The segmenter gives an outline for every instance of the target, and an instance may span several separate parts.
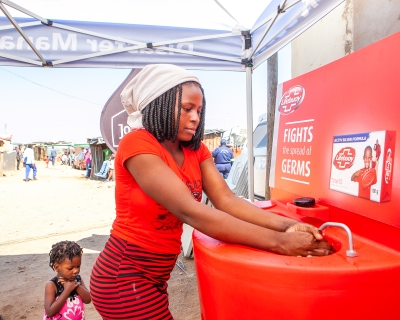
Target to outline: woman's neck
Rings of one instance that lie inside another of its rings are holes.
[[[184,159],[184,157],[182,149],[179,141],[172,142],[171,140],[163,140],[165,141],[161,142],[162,145],[174,159],[176,163],[177,163],[179,167],[182,167]]]
[[[172,142],[171,140],[165,140],[162,142],[161,143],[164,147],[166,149],[172,154],[180,151],[181,149],[181,147],[179,141]]]

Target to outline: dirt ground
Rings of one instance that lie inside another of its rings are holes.
[[[5,320],[28,319],[42,319],[45,283],[54,276],[54,272],[49,266],[48,254],[53,243],[63,240],[72,240],[78,242],[84,249],[81,271],[81,276],[88,286],[90,272],[96,258],[108,238],[112,222],[115,216],[114,193],[114,184],[85,179],[82,171],[58,164],[53,168],[46,168],[44,162],[38,162],[38,180],[34,181],[24,182],[25,168],[0,178],[0,275],[0,319]],[[176,266],[169,282],[170,311],[176,320],[196,320],[201,319],[194,261],[180,256],[179,259],[184,265],[188,275]],[[86,320],[102,319],[92,305],[85,305]]]

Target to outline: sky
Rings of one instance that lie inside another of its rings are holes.
[[[81,68],[48,68],[0,66],[0,133],[13,134],[12,143],[63,141],[78,143],[84,143],[86,139],[101,136],[100,129],[100,116],[103,108],[109,98],[124,80],[129,73],[131,69]],[[229,131],[234,127],[246,127],[246,81],[244,72],[191,70],[200,80],[204,88],[207,101],[206,122],[206,129],[223,129]],[[256,69],[253,74],[253,121],[256,125],[259,116],[266,112],[267,90],[267,63],[265,62]],[[279,52],[278,83],[290,79],[290,44]]]

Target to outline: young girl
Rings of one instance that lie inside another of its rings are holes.
[[[49,159],[46,155],[44,158],[44,160],[46,164],[46,168],[48,168]]]
[[[116,218],[113,224],[110,237],[93,267],[90,283],[92,300],[96,309],[104,319],[153,319],[169,320],[173,318],[168,307],[167,282],[174,267],[181,246],[182,224],[186,223],[198,230],[218,240],[245,245],[282,254],[300,256],[331,254],[331,248],[315,227],[262,210],[233,194],[216,168],[209,151],[202,141],[204,133],[205,110],[206,106],[203,91],[198,79],[183,68],[171,65],[154,65],[144,67],[121,93],[121,100],[128,114],[128,125],[133,129],[121,139],[115,161],[115,182]],[[204,190],[214,207],[201,204],[202,190]]]
[[[78,320],[84,319],[84,303],[87,304],[91,302],[91,298],[89,292],[79,274],[83,249],[78,244],[72,241],[62,241],[53,245],[49,254],[50,258],[49,266],[58,273],[46,284],[44,306],[45,310],[44,315],[44,320],[59,320],[63,319]]]

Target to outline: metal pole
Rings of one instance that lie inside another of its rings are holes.
[[[275,112],[276,106],[277,87],[278,69],[278,51],[267,60],[267,89],[268,93],[267,102],[267,155],[266,172],[265,195],[265,200],[271,200],[271,193],[269,181],[270,179],[270,174],[272,154],[274,131]]]
[[[44,58],[39,52],[32,42],[23,31],[12,16],[11,15],[6,9],[3,5],[1,1],[0,4],[0,9],[11,23],[18,32],[24,39],[29,46],[34,52],[37,56],[42,62],[44,64],[46,64],[46,60]]]
[[[247,140],[248,162],[248,196],[250,201],[253,202],[254,200],[254,157],[253,152],[254,154],[253,145],[253,117],[252,94],[252,67],[246,66],[246,91],[247,113]]]

